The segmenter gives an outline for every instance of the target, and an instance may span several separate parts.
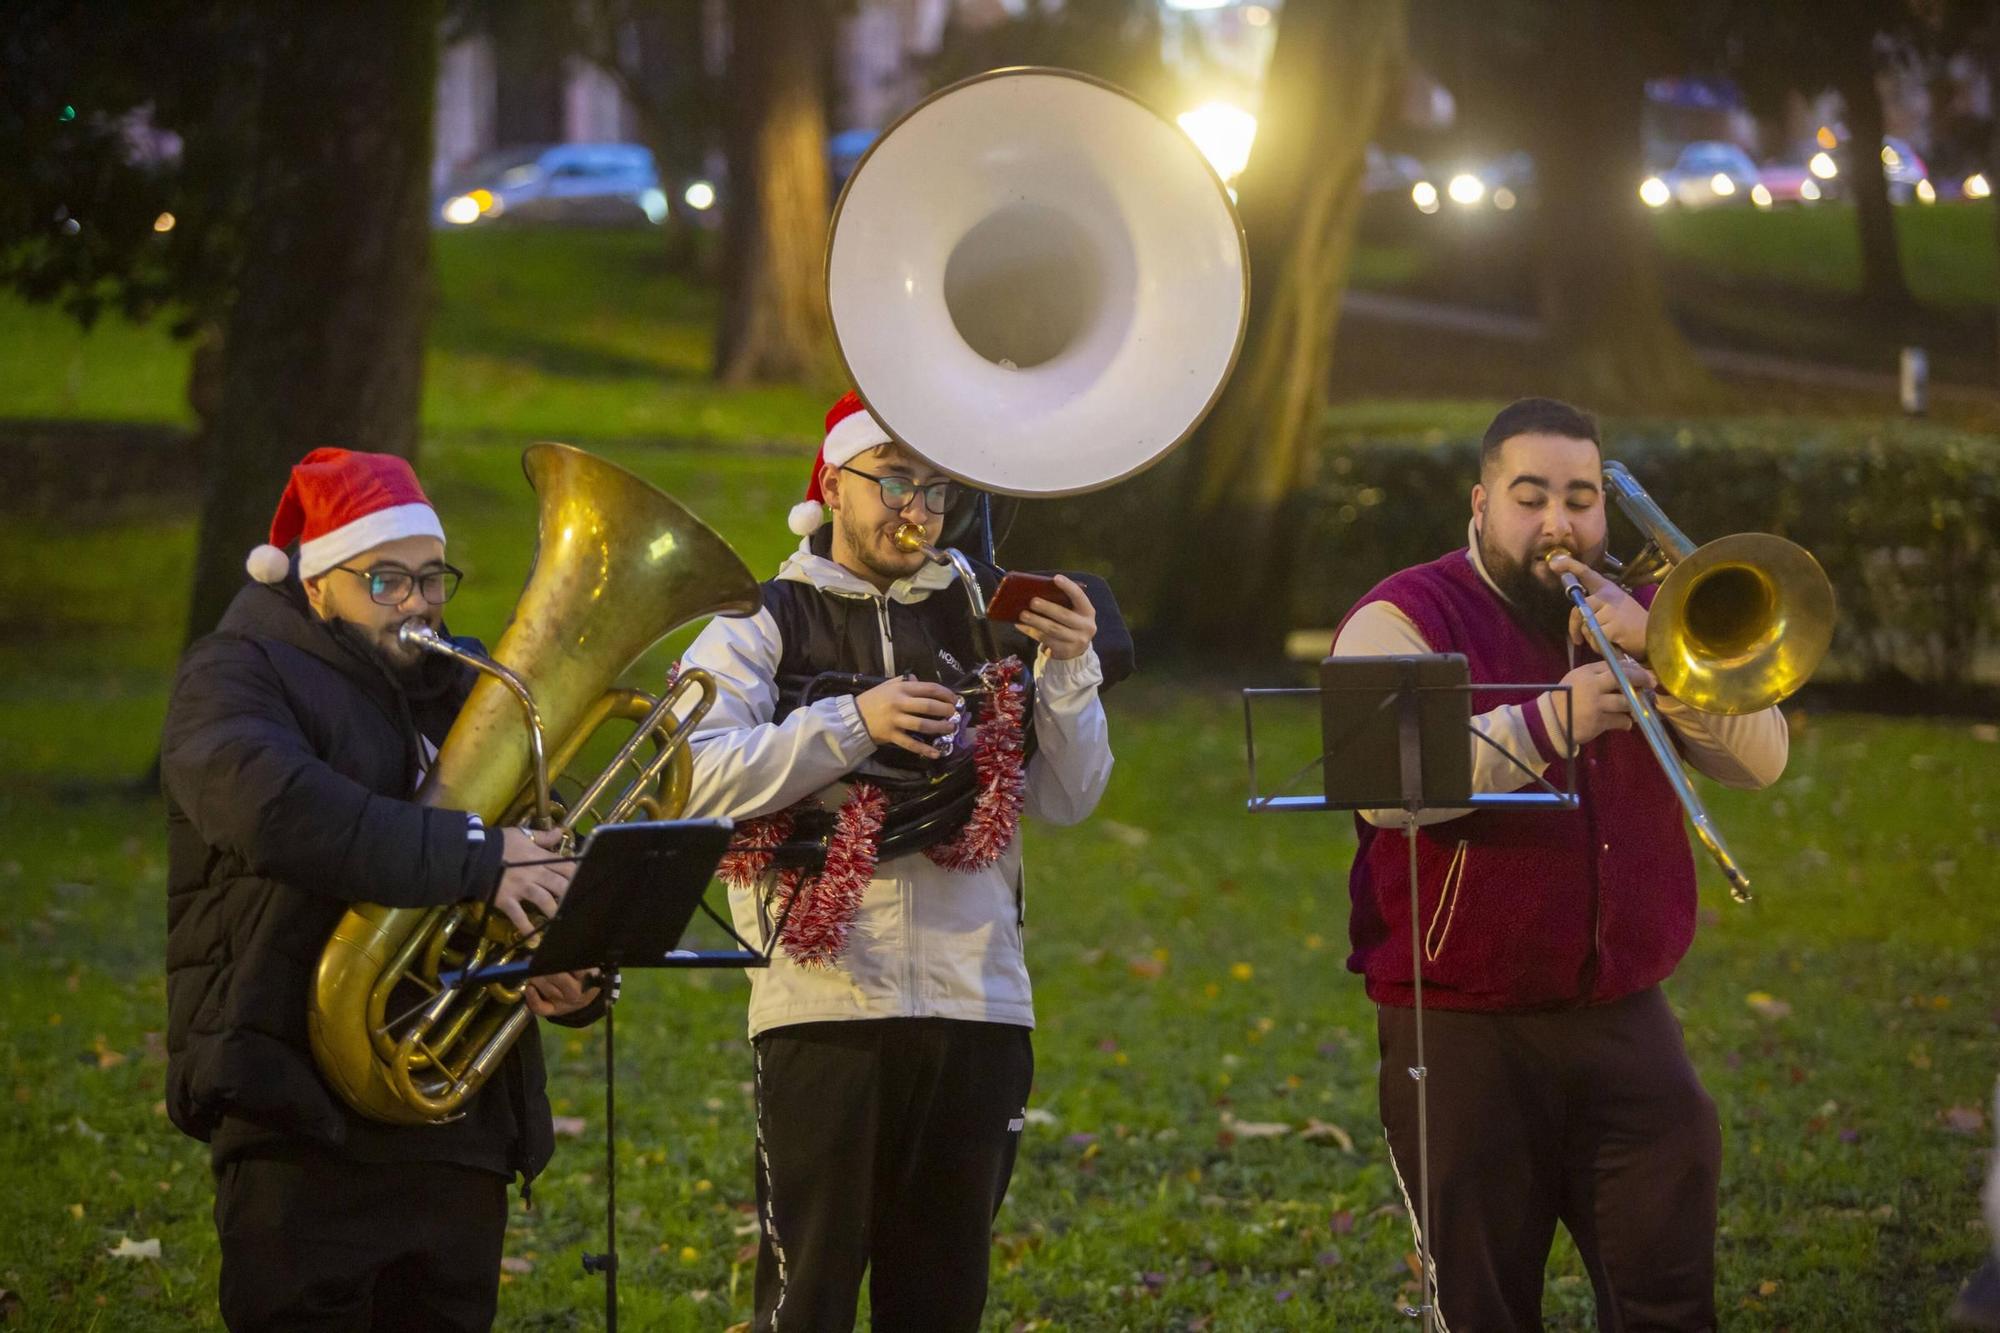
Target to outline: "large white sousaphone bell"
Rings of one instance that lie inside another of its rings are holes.
[[[1215,402],[1241,348],[1248,306],[1248,263],[1242,230],[1223,183],[1180,129],[1111,85],[1067,71],[1024,67],[979,75],[934,94],[889,128],[857,165],[836,205],[827,255],[828,300],[838,347],[852,381],[885,431],[945,471],[990,491],[1027,496],[1088,492],[1147,468],[1191,433]]]

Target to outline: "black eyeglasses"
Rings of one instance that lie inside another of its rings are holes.
[[[926,507],[932,514],[945,514],[954,505],[960,492],[959,483],[949,479],[920,484],[907,478],[896,476],[876,476],[842,464],[840,470],[870,480],[878,486],[883,503],[893,511],[901,511],[920,490],[923,494]]]
[[[426,602],[432,605],[442,605],[453,596],[463,576],[462,571],[448,565],[416,573],[394,566],[380,566],[363,571],[346,566],[333,567],[366,580],[371,600],[377,604],[392,607],[401,605],[408,597],[413,587],[418,588]]]

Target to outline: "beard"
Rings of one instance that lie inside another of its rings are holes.
[[[336,616],[325,622],[336,639],[357,655],[378,665],[409,692],[420,692],[431,685],[439,669],[449,669],[449,661],[419,649],[404,647],[396,637],[402,621],[384,631],[376,631]],[[428,617],[420,616],[409,617],[411,622],[430,624]]]
[[[850,508],[835,510],[835,519],[845,551],[869,573],[889,584],[908,577],[922,568],[926,558],[920,553],[903,551],[894,544],[893,533],[902,523],[900,517],[885,525],[875,525],[855,516]]]
[[[1479,533],[1480,554],[1489,576],[1509,602],[1518,619],[1535,632],[1559,642],[1567,642],[1569,621],[1573,605],[1560,581],[1537,570],[1546,570],[1547,550],[1532,551],[1525,560],[1491,545],[1485,533]],[[1581,562],[1594,566],[1599,553],[1574,552]]]

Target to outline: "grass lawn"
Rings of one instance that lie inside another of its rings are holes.
[[[1240,728],[1229,686],[1143,679],[1110,698],[1120,766],[1099,818],[1073,830],[1032,829],[1030,924],[1042,1022],[1032,1124],[997,1241],[990,1328],[1259,1330],[1392,1327],[1408,1280],[1409,1234],[1374,1126],[1372,1015],[1343,959],[1344,877],[1353,837],[1342,820],[1244,816]],[[1726,1126],[1720,1296],[1732,1329],[1931,1329],[1986,1244],[1977,1205],[1996,1032],[2000,907],[1991,862],[2000,837],[2000,755],[1989,729],[1818,715],[1802,721],[1788,778],[1764,796],[1708,792],[1762,896],[1738,909],[1704,869],[1704,931],[1670,990]],[[0,1287],[18,1293],[34,1328],[162,1329],[213,1326],[215,1259],[204,1149],[173,1132],[163,1113],[162,842],[158,801],[111,785],[143,767],[154,745],[192,539],[186,515],[138,508],[105,527],[23,522],[0,591],[0,884],[12,906],[0,928],[0,1167]],[[620,1011],[623,1291],[632,1327],[717,1330],[747,1316],[753,1241],[743,980],[735,973],[634,977]],[[529,1213],[514,1216],[500,1322],[507,1328],[596,1327],[600,1286],[577,1267],[602,1226],[601,1032],[552,1038],[552,1092],[570,1129]],[[433,443],[424,463],[469,579],[453,623],[492,637],[527,565],[529,512],[513,445],[461,439]],[[797,481],[796,459],[739,450],[618,445],[605,452],[674,491],[717,524],[760,572],[790,543],[780,520]],[[1566,1245],[1553,1260],[1547,1305],[1554,1328],[1589,1328],[1589,1287]],[[1315,727],[1275,712],[1265,718],[1272,773],[1310,756]],[[122,1240],[160,1240],[159,1260],[114,1257]]]
[[[1683,331],[1699,343],[1895,373],[1899,348],[1913,343],[1928,348],[1934,378],[1983,385],[1994,380],[1994,302],[2000,298],[2000,245],[1995,244],[1992,208],[1983,202],[1896,208],[1897,238],[1907,281],[1922,309],[1899,326],[1860,302],[1860,248],[1853,206],[1841,202],[1764,212],[1746,207],[1666,212],[1651,218],[1663,263],[1668,303]],[[1369,240],[1357,250],[1353,281],[1358,289],[1412,294],[1436,300],[1528,313],[1536,308],[1530,215],[1450,212],[1431,219],[1400,209],[1377,212]],[[1432,353],[1446,377],[1463,373],[1449,354]]]
[[[829,394],[785,387],[750,393],[721,391],[707,380],[714,295],[671,274],[658,236],[649,231],[452,231],[434,236],[436,304],[426,367],[424,418],[427,435],[729,441],[812,438]],[[0,293],[0,417],[191,422],[184,397],[188,351],[158,328],[106,317],[88,334],[59,312]]]

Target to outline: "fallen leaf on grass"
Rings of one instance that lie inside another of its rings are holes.
[[[1342,1151],[1353,1152],[1355,1146],[1350,1134],[1339,1125],[1322,1121],[1316,1118],[1310,1118],[1307,1125],[1299,1134],[1300,1138],[1309,1141],[1324,1139],[1330,1140],[1339,1146]]]
[[[1223,1111],[1220,1118],[1224,1131],[1240,1139],[1275,1138],[1290,1134],[1293,1128],[1286,1122],[1259,1122],[1238,1120],[1231,1112]]]
[[[505,1256],[500,1260],[500,1265],[503,1272],[521,1275],[531,1273],[534,1269],[534,1263],[530,1260],[522,1257],[512,1256]]]
[[[1746,995],[1746,1004],[1761,1017],[1772,1020],[1782,1019],[1791,1016],[1792,1008],[1789,1003],[1762,991],[1754,991]]]
[[[1054,1126],[1057,1122],[1057,1117],[1051,1112],[1043,1108],[1032,1107],[1025,1110],[1023,1117],[1025,1123],[1030,1125],[1045,1126]]]
[[[1756,1289],[1756,1294],[1761,1297],[1769,1297],[1777,1293],[1781,1285],[1779,1281],[1770,1279],[1761,1280]]]
[[[111,1257],[138,1260],[160,1260],[162,1255],[161,1244],[159,1238],[149,1238],[142,1241],[135,1242],[128,1237],[121,1237],[119,1244],[107,1252]]]
[[[587,1122],[583,1117],[569,1116],[554,1116],[553,1121],[553,1129],[556,1136],[580,1137],[586,1132]]]
[[[1164,974],[1166,964],[1162,960],[1150,957],[1141,957],[1128,960],[1128,971],[1133,977],[1146,980],[1156,980]]]
[[[1939,1118],[1950,1132],[1968,1135],[1977,1135],[1984,1130],[1986,1119],[1983,1111],[1975,1106],[1953,1106],[1940,1112]]]
[[[1126,847],[1134,849],[1144,847],[1149,843],[1151,835],[1148,830],[1109,819],[1099,819],[1097,823],[1098,830],[1106,836]]]
[[[1352,1234],[1355,1227],[1355,1217],[1352,1211],[1343,1209],[1334,1213],[1330,1220],[1330,1228],[1333,1234],[1340,1235]]]

